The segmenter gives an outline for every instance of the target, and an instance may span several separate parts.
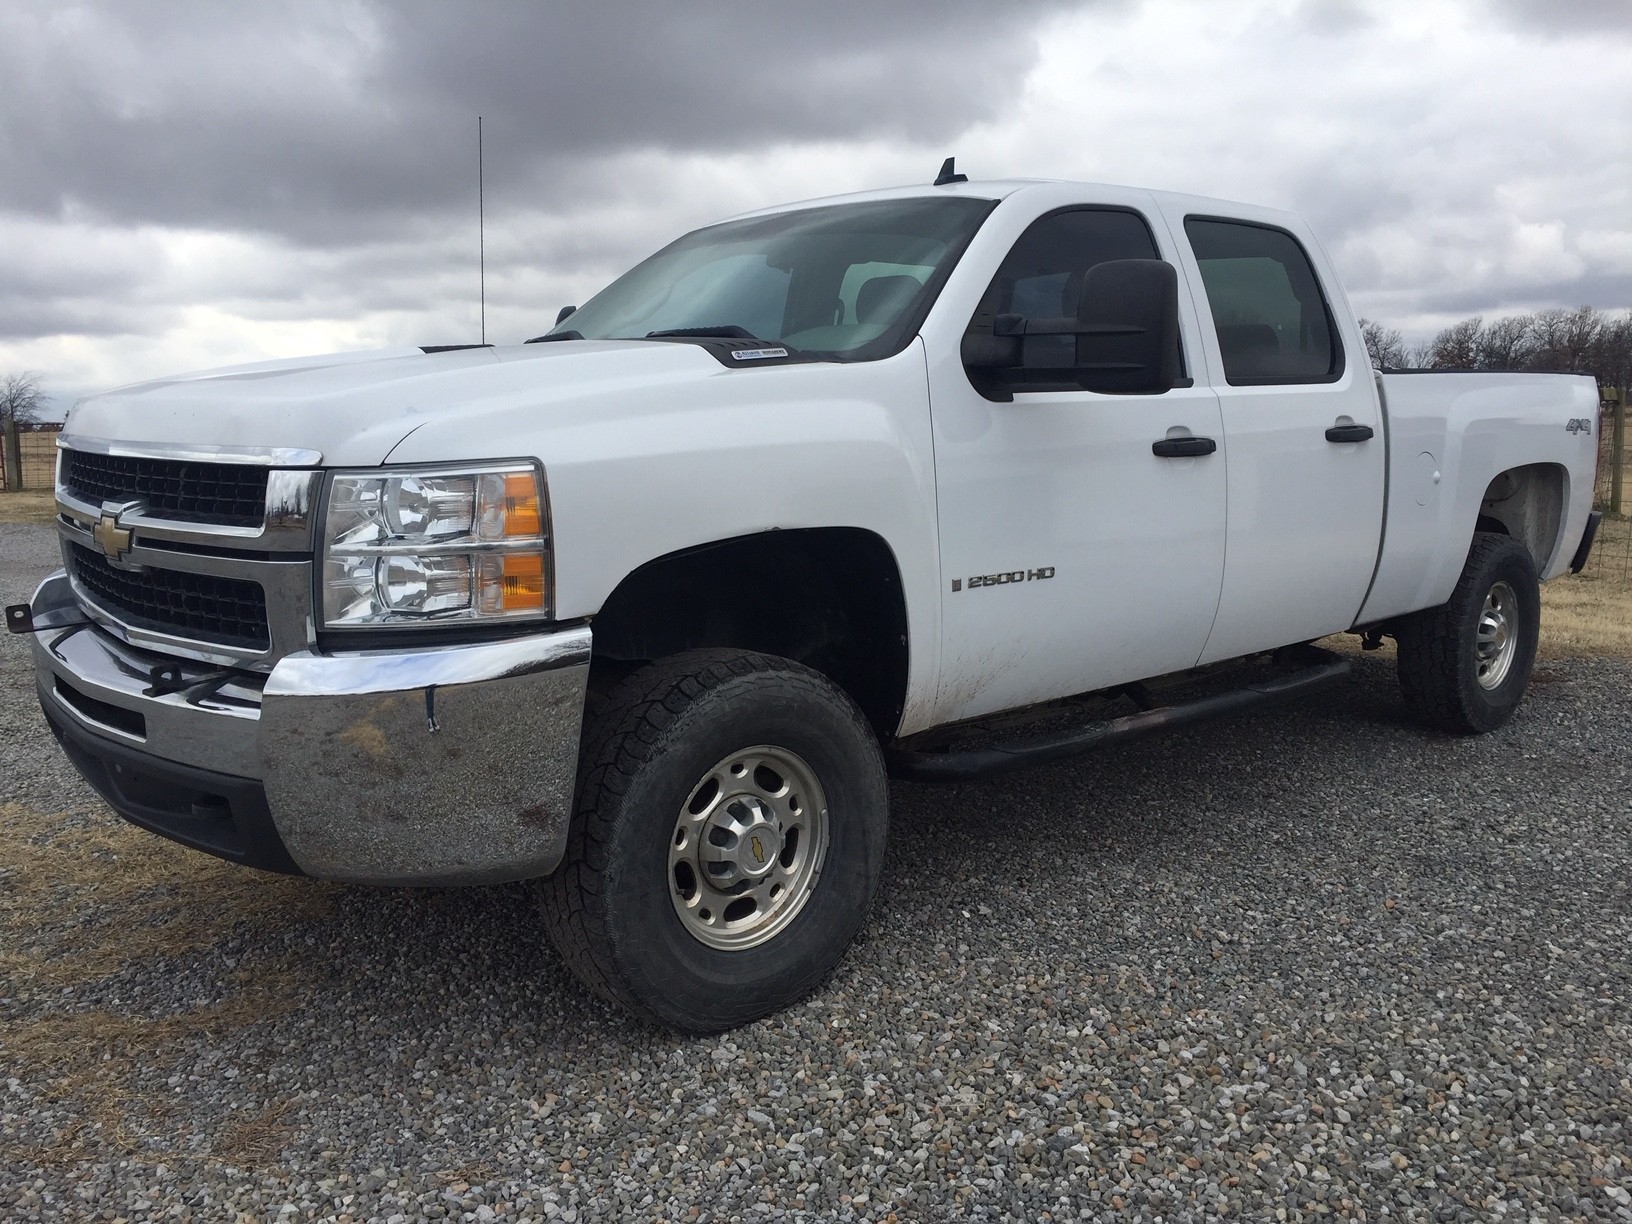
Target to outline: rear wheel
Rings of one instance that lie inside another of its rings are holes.
[[[1519,703],[1528,684],[1538,641],[1540,607],[1538,578],[1528,551],[1515,540],[1496,533],[1477,533],[1463,571],[1446,604],[1414,615],[1397,630],[1399,682],[1408,705],[1428,723],[1454,733],[1483,733],[1505,724]]]
[[[574,820],[563,865],[544,884],[544,910],[550,934],[570,966],[593,990],[650,1020],[697,1033],[729,1029],[791,1004],[815,988],[839,961],[863,920],[880,875],[887,822],[887,799],[882,762],[872,732],[855,704],[823,675],[790,661],[748,652],[711,650],[685,653],[640,669],[613,688],[586,731]]]

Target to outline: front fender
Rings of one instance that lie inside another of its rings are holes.
[[[557,616],[564,620],[593,618],[625,577],[655,559],[721,540],[786,529],[852,527],[878,534],[899,560],[911,647],[903,733],[916,729],[929,712],[940,650],[939,557],[926,367],[921,340],[897,354],[877,361],[800,363],[768,368],[726,369],[711,360],[664,383],[603,381],[586,385],[570,409],[534,410],[520,406],[423,426],[392,454],[393,462],[436,461],[471,452],[473,436],[497,453],[537,455],[547,472],[554,537]],[[770,601],[796,597],[796,593],[756,588],[748,576],[740,597]]]

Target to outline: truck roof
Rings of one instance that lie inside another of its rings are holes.
[[[836,204],[932,197],[950,195],[989,200],[1001,200],[1015,195],[1042,190],[1053,192],[1062,187],[1078,187],[1090,198],[1096,192],[1117,193],[1140,192],[1165,203],[1181,203],[1185,211],[1216,210],[1226,214],[1280,212],[1262,205],[1211,197],[1115,184],[1039,178],[1011,178],[959,182],[936,186],[925,184],[909,185],[806,199],[748,211],[722,220],[735,220]]]

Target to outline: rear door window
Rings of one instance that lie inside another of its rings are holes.
[[[1184,224],[1201,272],[1217,334],[1228,384],[1235,385],[1330,382],[1341,376],[1344,361],[1330,312],[1307,254],[1289,233],[1266,225],[1191,216]]]

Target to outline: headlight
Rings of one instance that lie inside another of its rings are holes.
[[[323,524],[322,579],[323,622],[326,628],[549,616],[552,605],[548,504],[542,473],[534,466],[496,465],[460,469],[332,472]]]

